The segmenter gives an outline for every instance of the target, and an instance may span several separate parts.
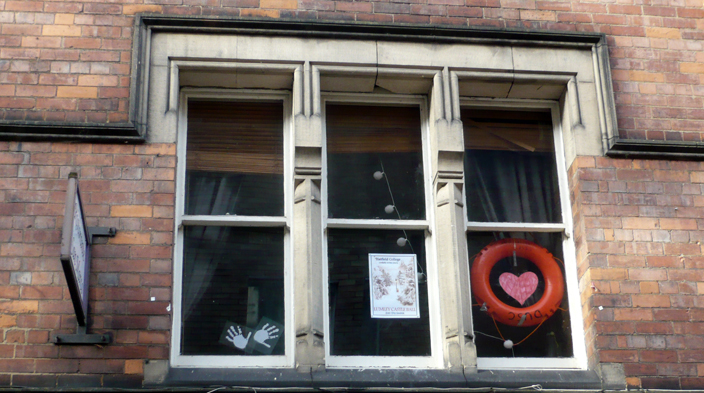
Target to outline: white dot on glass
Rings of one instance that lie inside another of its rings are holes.
[[[504,340],[503,346],[507,349],[511,349],[514,345],[515,344],[511,341],[513,340],[506,340],[505,342]]]
[[[396,242],[399,247],[404,247],[406,245],[407,241],[407,239],[403,237],[401,237],[397,239],[397,242]]]
[[[380,171],[375,171],[377,172],[374,172],[373,176],[375,180],[381,180],[383,178],[384,174],[384,173]]]
[[[387,205],[384,210],[385,210],[386,213],[389,214],[393,213],[395,208],[394,205]]]

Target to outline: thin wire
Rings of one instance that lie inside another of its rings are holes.
[[[548,318],[544,318],[538,326],[529,334],[527,336],[517,343],[513,344],[514,347],[522,343],[526,340],[538,330],[547,319]],[[491,317],[494,324],[502,340],[506,341],[506,340],[503,336],[493,316],[489,315]],[[489,335],[476,331],[474,332],[479,333],[487,336]],[[488,336],[491,337],[493,336]]]
[[[506,340],[503,336],[494,318],[490,315],[495,326],[502,340],[506,341]]]
[[[475,330],[474,333],[480,334],[487,337],[493,338],[499,340],[503,340],[499,337],[494,336],[481,332]],[[503,341],[505,341],[504,339]]]
[[[387,175],[383,166],[383,162],[380,157],[379,161],[382,171],[390,196],[395,213],[396,212],[400,221],[402,219],[396,205]],[[406,229],[402,229],[405,238],[413,254],[416,254],[405,230]],[[418,264],[419,269],[420,269],[422,274],[425,274],[420,264]]]
[[[520,344],[530,337],[531,335],[537,331],[540,327],[547,319],[548,318],[544,318],[538,326],[527,336],[522,340],[514,345],[515,346]]]

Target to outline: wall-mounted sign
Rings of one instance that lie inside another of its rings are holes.
[[[90,267],[90,241],[85,223],[80,194],[78,187],[76,173],[71,173],[69,177],[65,208],[61,248],[61,261],[79,326],[86,326],[88,311],[88,282]]]
[[[371,318],[420,318],[417,273],[417,263],[415,254],[369,254],[370,288],[370,298]]]

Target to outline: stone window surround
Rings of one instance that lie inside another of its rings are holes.
[[[615,118],[609,72],[603,38],[596,43],[552,42],[453,43],[445,44],[414,42],[227,34],[206,35],[195,32],[153,32],[149,36],[143,87],[148,111],[148,142],[176,143],[178,125],[184,122],[179,107],[181,88],[279,89],[292,91],[294,136],[294,197],[298,202],[293,214],[297,233],[320,233],[320,206],[315,201],[320,189],[322,139],[321,130],[321,91],[371,93],[380,91],[410,95],[422,94],[429,97],[433,179],[438,201],[442,190],[462,190],[463,155],[462,126],[458,116],[462,97],[477,97],[485,99],[544,100],[555,102],[559,108],[567,168],[578,155],[603,155],[615,130]],[[307,265],[304,269],[294,270],[294,293],[308,292],[308,306],[294,309],[297,341],[294,356],[298,373],[325,369],[324,353],[319,352],[323,327],[322,313],[310,311],[317,309],[324,290],[320,266]],[[443,368],[457,375],[476,373],[476,355],[471,338],[471,312],[446,310],[449,305],[467,309],[469,299],[462,296],[459,282],[453,282],[454,300],[442,306],[443,323],[452,322],[444,328]],[[309,239],[295,250],[294,260],[322,261],[320,239]],[[453,263],[466,266],[468,256],[454,251]]]

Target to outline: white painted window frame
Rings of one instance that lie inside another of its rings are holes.
[[[550,110],[553,127],[553,134],[562,223],[548,223],[472,222],[467,220],[467,206],[465,206],[465,224],[467,232],[481,231],[534,232],[563,233],[563,254],[570,320],[573,358],[505,358],[477,357],[477,365],[478,369],[587,369],[587,358],[577,272],[576,251],[573,236],[573,227],[569,188],[562,129],[559,106],[557,102],[548,100],[514,100],[504,99],[496,100],[462,98],[460,103],[463,108],[472,107],[493,108],[507,110],[525,110],[546,109]],[[465,189],[470,185],[465,183]]]
[[[412,95],[376,94],[321,93],[321,109],[323,117],[322,187],[323,247],[323,266],[324,288],[328,288],[328,249],[327,228],[425,230],[426,269],[428,288],[428,297],[429,327],[431,356],[340,356],[330,355],[330,340],[325,340],[326,366],[330,368],[350,368],[357,369],[380,368],[418,368],[423,369],[442,368],[442,347],[438,335],[440,331],[439,304],[439,292],[436,272],[435,255],[435,241],[432,235],[433,231],[434,216],[429,137],[429,115],[427,97]],[[418,106],[420,110],[421,125],[424,190],[426,216],[424,220],[353,219],[338,219],[328,218],[327,152],[325,111],[327,103],[341,103],[388,106]],[[324,290],[324,305],[325,337],[330,337],[329,290]]]
[[[183,88],[179,96],[179,102],[177,144],[177,157],[178,161],[176,184],[175,229],[173,293],[173,319],[170,355],[172,367],[188,367],[241,368],[251,367],[288,368],[293,367],[294,340],[292,272],[292,217],[293,199],[291,187],[293,177],[292,108],[290,92],[263,90],[243,90],[193,89]],[[285,354],[265,356],[229,355],[181,355],[181,307],[183,271],[183,234],[184,226],[209,225],[239,227],[281,227],[284,231],[284,288],[285,328],[283,333],[285,338]],[[210,99],[222,101],[281,101],[283,105],[284,125],[282,130],[284,147],[284,216],[277,216],[199,215],[186,215],[184,211],[185,207],[185,192],[187,125],[188,99]]]
[[[448,318],[430,326],[432,358],[438,357],[437,368],[455,372],[472,372],[476,367],[470,331],[471,306],[465,297],[470,286],[460,282],[468,273],[440,291],[439,277],[452,278],[452,265],[467,267],[466,244],[458,244],[450,258],[438,259],[441,232],[464,237],[462,225],[479,230],[514,230],[514,225],[492,227],[466,221],[462,214],[460,189],[454,188],[462,178],[459,116],[460,96],[493,97],[481,103],[497,102],[505,107],[540,104],[552,108],[555,127],[561,126],[565,136],[555,139],[565,147],[555,154],[569,166],[578,156],[602,156],[616,132],[606,46],[600,42],[532,42],[458,37],[450,41],[396,41],[385,36],[354,37],[241,34],[235,31],[173,31],[171,27],[147,31],[141,51],[141,91],[148,97],[142,104],[149,143],[177,143],[178,153],[175,224],[173,325],[170,358],[172,367],[232,368],[247,367],[295,367],[294,325],[293,290],[293,260],[292,240],[299,240],[293,230],[317,224],[292,219],[294,135],[301,152],[318,150],[319,139],[296,132],[318,125],[320,90],[366,92],[362,101],[366,103],[376,87],[396,92],[387,98],[394,103],[406,94],[421,94],[429,100],[431,164],[426,160],[426,174],[434,173],[432,197],[438,184],[454,209],[450,215],[453,231],[435,221],[434,216],[447,213],[447,208],[432,205],[425,220],[377,223],[373,220],[356,220],[353,224],[321,218],[324,227],[392,228],[396,225],[407,225],[407,229],[428,229],[434,234],[427,249],[429,299],[439,299],[438,319]],[[286,116],[287,147],[284,218],[254,217],[221,220],[217,225],[246,226],[280,226],[287,229],[285,277],[286,305],[286,356],[276,357],[239,357],[188,359],[180,354],[180,311],[183,225],[211,224],[213,216],[183,216],[186,95],[197,96],[258,99],[269,94],[290,95],[291,104],[285,104]],[[575,358],[568,362],[559,358],[559,364],[532,361],[513,366],[503,358],[493,364],[480,358],[478,367],[511,369],[586,368],[583,335],[579,300],[576,285],[567,285],[574,335],[582,344],[575,346]],[[530,231],[561,232],[571,236],[571,215],[561,224],[536,224]],[[302,162],[296,177],[315,183],[320,173],[316,163]],[[309,330],[300,332],[312,343],[326,339],[317,334],[318,318],[311,318]],[[566,263],[572,263],[576,257],[573,246],[564,248]],[[316,240],[315,251],[325,254],[326,241]],[[356,369],[368,368],[368,357],[360,357]],[[562,198],[567,198],[565,173],[560,182]],[[445,345],[460,345],[461,354],[446,350]],[[308,366],[319,367],[317,352]],[[567,280],[576,280],[576,273],[568,272]],[[449,303],[439,297],[440,292],[448,295]],[[181,89],[184,85],[202,87],[198,89]],[[328,289],[325,275],[320,285]],[[560,119],[555,119],[556,107],[560,110]],[[313,353],[302,349],[303,358]],[[407,366],[389,363],[388,368]],[[325,367],[335,368],[326,358]],[[327,297],[326,289],[316,296]],[[442,271],[437,266],[448,260]],[[530,101],[538,97],[549,101]],[[569,200],[563,211],[569,211]]]

